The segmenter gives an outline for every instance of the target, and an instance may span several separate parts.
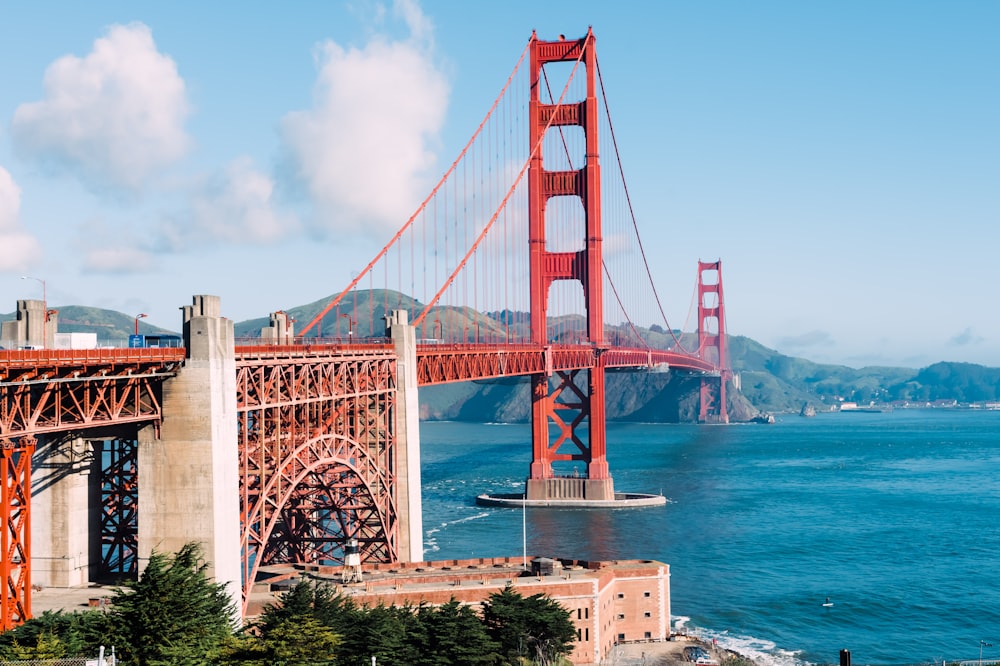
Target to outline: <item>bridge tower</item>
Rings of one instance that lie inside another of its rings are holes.
[[[728,423],[726,392],[726,385],[730,375],[726,348],[724,307],[721,268],[721,260],[713,262],[698,262],[698,337],[699,349],[703,358],[713,362],[720,369],[718,374],[705,375],[701,379],[699,421],[703,423]]]
[[[578,280],[582,285],[586,310],[587,337],[598,349],[604,346],[600,171],[598,157],[598,112],[595,39],[591,30],[579,40],[540,41],[533,33],[530,45],[529,147],[531,151],[528,175],[531,336],[534,344],[549,345],[547,325],[549,289],[556,280]],[[605,378],[602,366],[588,370],[532,374],[532,460],[526,491],[528,500],[557,499],[614,500],[614,489],[606,458],[605,419]],[[549,251],[546,241],[546,208],[551,197],[579,196],[583,212],[584,249],[573,252]],[[584,101],[549,105],[541,102],[542,67],[549,63],[579,61],[585,67],[586,95]],[[545,130],[565,126],[579,126],[585,134],[586,160],[579,170],[555,171],[545,170],[542,147]],[[553,462],[584,462],[585,477],[557,478],[553,471]]]

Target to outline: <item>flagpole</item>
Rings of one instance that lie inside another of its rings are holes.
[[[522,502],[522,531],[523,553],[523,559],[522,566],[523,570],[527,571],[526,560],[526,507],[527,501],[526,486]]]

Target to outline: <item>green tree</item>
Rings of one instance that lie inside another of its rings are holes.
[[[499,644],[499,652],[507,664],[519,664],[522,657],[541,658],[546,661],[552,661],[571,652],[576,640],[576,632],[567,610],[554,600],[540,593],[525,598],[509,584],[503,591],[490,596],[483,606],[483,621],[490,638]]]
[[[15,659],[15,643],[22,652],[32,646],[49,645],[53,638],[57,638],[64,657],[84,657],[96,654],[100,645],[112,645],[109,635],[109,622],[105,612],[94,610],[68,613],[60,611],[47,611],[0,635],[0,658]]]
[[[154,552],[138,581],[129,583],[114,595],[109,616],[121,659],[137,666],[184,665],[202,665],[209,662],[209,656],[217,654],[224,641],[233,634],[235,610],[224,584],[211,582],[206,575],[207,566],[199,544],[189,543],[172,557]]]
[[[60,659],[67,656],[67,649],[59,637],[52,633],[44,632],[38,635],[36,644],[32,646],[22,646],[15,641],[10,652],[10,658],[14,660],[39,660]]]
[[[352,616],[358,612],[357,606],[351,598],[337,593],[326,583],[313,583],[307,580],[301,580],[280,598],[278,602],[265,607],[257,624],[262,634],[266,634],[290,618],[313,617],[323,625],[342,633],[342,629]]]
[[[343,636],[342,654],[338,659],[338,663],[352,666],[362,660],[367,664],[371,657],[376,657],[379,663],[406,663],[411,653],[408,642],[408,628],[412,627],[413,608],[408,606],[398,607],[381,604],[375,607],[357,608],[355,612],[344,618],[345,623],[335,629]]]
[[[342,641],[330,628],[326,627],[313,617],[306,617],[295,619],[289,619],[274,627],[265,638],[264,642],[269,664],[305,666],[312,664],[333,664],[338,644]]]
[[[425,628],[428,643],[434,647],[433,653],[414,662],[415,666],[489,666],[499,662],[498,644],[491,640],[481,620],[469,606],[462,605],[453,598],[448,603],[433,609],[422,608],[418,614]]]

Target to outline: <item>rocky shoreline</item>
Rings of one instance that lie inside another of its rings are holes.
[[[618,645],[607,663],[619,666],[695,666],[690,662],[684,658],[684,648],[695,645],[704,648],[720,666],[755,666],[755,662],[747,657],[694,636],[680,633],[671,634],[670,640],[627,643]]]

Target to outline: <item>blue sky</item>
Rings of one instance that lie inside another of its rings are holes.
[[[729,333],[749,336],[786,354],[857,367],[874,364],[919,367],[942,359],[1000,366],[1000,310],[997,306],[1000,187],[1000,3],[991,1],[765,2],[458,2],[134,3],[0,3],[0,312],[12,312],[18,299],[41,297],[41,285],[22,274],[45,280],[49,305],[87,305],[150,315],[148,322],[175,330],[192,294],[219,294],[225,315],[239,321],[315,300],[339,290],[382,244],[356,236],[403,220],[468,139],[502,85],[534,28],[542,39],[582,36],[591,25],[644,244],[657,258],[654,275],[673,322],[685,319],[698,260],[722,259]],[[388,135],[400,148],[390,163],[365,146]]]

